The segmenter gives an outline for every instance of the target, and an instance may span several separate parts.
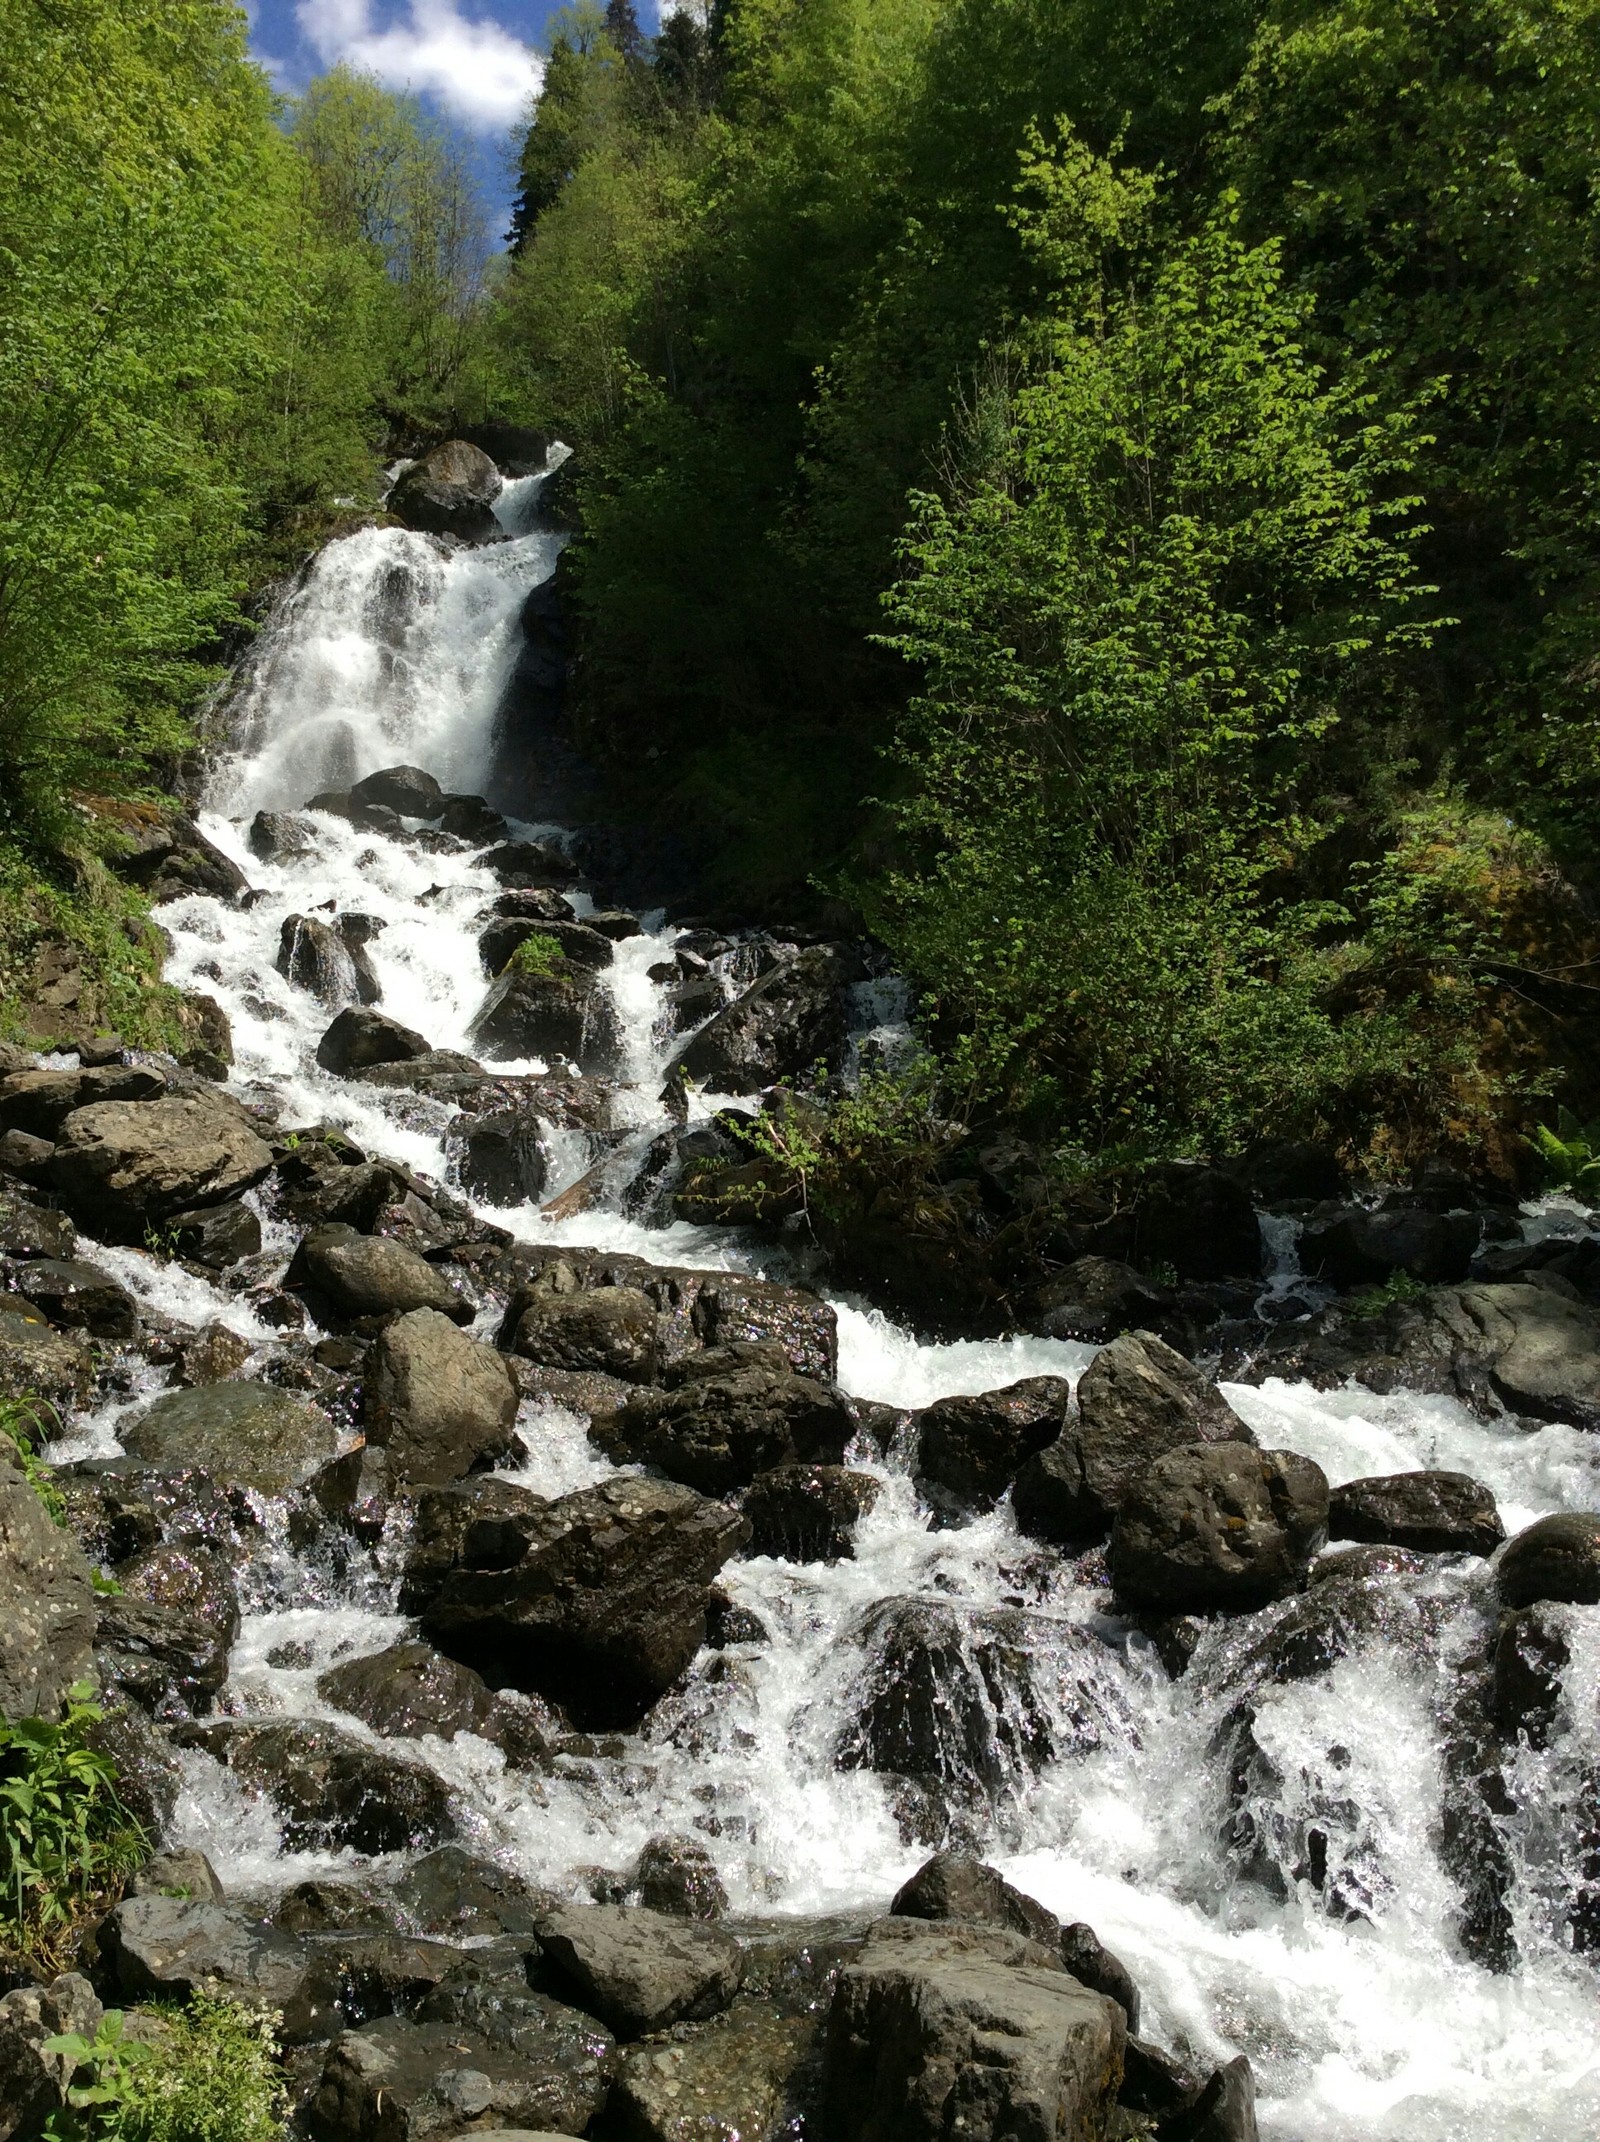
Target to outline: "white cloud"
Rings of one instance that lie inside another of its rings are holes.
[[[410,0],[400,19],[384,27],[375,22],[373,0],[300,0],[295,13],[301,30],[326,66],[339,61],[370,71],[389,87],[430,94],[471,127],[494,131],[510,125],[521,113],[541,74],[539,57],[515,35],[493,20],[464,18],[455,0]]]

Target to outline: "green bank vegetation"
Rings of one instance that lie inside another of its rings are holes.
[[[278,2061],[275,2016],[231,1998],[195,1994],[186,2006],[139,2012],[136,2036],[121,2012],[108,2011],[93,2040],[74,2032],[47,2041],[46,2050],[74,2057],[78,2068],[67,2108],[53,2115],[45,2128],[46,2142],[278,2142],[285,2130],[289,2096]]]
[[[1600,368],[1593,171],[1600,142],[1600,9],[1587,0],[1221,0],[1183,11],[1149,0],[730,0],[684,28],[692,69],[638,47],[625,4],[561,17],[546,93],[526,140],[516,260],[494,294],[487,337],[503,399],[574,441],[583,530],[570,559],[583,628],[578,718],[618,784],[692,829],[720,893],[790,908],[808,881],[846,892],[919,984],[951,1111],[1023,1114],[1075,1150],[1207,1149],[1271,1130],[1324,1134],[1385,1165],[1438,1143],[1493,1150],[1559,1070],[1582,1083],[1581,1048],[1553,1065],[1550,1001],[1595,982],[1592,869],[1600,631],[1593,484]]]

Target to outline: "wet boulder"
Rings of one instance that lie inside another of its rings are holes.
[[[1422,1553],[1466,1553],[1483,1556],[1493,1553],[1506,1536],[1491,1492],[1465,1473],[1420,1471],[1358,1479],[1333,1490],[1330,1499],[1329,1538],[1398,1547]]]
[[[650,1384],[657,1370],[657,1311],[648,1296],[633,1287],[611,1286],[564,1293],[534,1291],[517,1321],[511,1343],[519,1355],[545,1365],[566,1370],[596,1370],[632,1382]]]
[[[98,1266],[73,1260],[34,1258],[7,1263],[3,1270],[4,1283],[49,1318],[54,1325],[88,1332],[93,1337],[113,1342],[129,1341],[136,1336],[140,1325],[137,1306],[130,1292]]]
[[[236,1639],[240,1625],[240,1606],[230,1558],[206,1543],[158,1542],[117,1563],[116,1578],[124,1596],[199,1617],[217,1634],[225,1649]]]
[[[1189,1445],[1252,1440],[1249,1431],[1207,1377],[1151,1333],[1139,1332],[1116,1338],[1097,1355],[1079,1382],[1076,1414],[1056,1440],[1020,1467],[1012,1497],[1019,1528],[1031,1536],[1060,1544],[1076,1544],[1106,1538],[1129,1483],[1167,1451]]]
[[[93,2040],[101,2024],[103,2008],[88,1980],[75,1972],[54,1976],[50,1984],[21,1986],[0,1997],[0,2142],[33,2142],[48,2122],[66,2112],[68,2089],[76,2075],[76,2063],[70,2054],[46,2050],[47,2041],[70,2033]]]
[[[473,794],[455,793],[446,796],[437,817],[441,831],[477,846],[505,840],[509,829],[505,816],[492,808],[483,797]]]
[[[467,543],[491,542],[503,533],[491,509],[503,487],[500,472],[487,454],[460,439],[444,442],[404,469],[387,496],[386,510],[412,529],[428,534],[453,536]]]
[[[647,1840],[628,1878],[628,1887],[645,1909],[671,1917],[708,1921],[724,1917],[728,1907],[727,1894],[706,1846],[694,1836],[665,1834]]]
[[[272,1153],[242,1109],[221,1095],[203,1092],[136,1102],[99,1102],[75,1110],[61,1123],[50,1167],[51,1180],[68,1211],[85,1231],[109,1241],[143,1243],[148,1230],[180,1212],[236,1199],[271,1172]]]
[[[675,2026],[669,2038],[628,2047],[621,2054],[609,2107],[636,2142],[733,2142],[734,2137],[772,2137],[799,2131],[793,2122],[798,2094],[804,2094],[821,2020],[813,2014],[779,2015],[768,2002],[741,1997],[721,2016],[699,2026]]]
[[[1506,1607],[1516,1611],[1543,1600],[1590,1605],[1600,1603],[1600,1513],[1567,1512],[1544,1517],[1514,1536],[1500,1556],[1495,1575],[1500,1596]]]
[[[424,1934],[460,1941],[481,1937],[533,1936],[543,1898],[494,1861],[475,1856],[457,1845],[445,1845],[410,1862],[393,1889],[392,1898],[404,1924]]]
[[[430,1054],[429,1045],[423,1037],[383,1013],[351,1005],[340,1012],[321,1037],[316,1053],[317,1064],[326,1071],[345,1076],[376,1065],[414,1060]]]
[[[117,1692],[164,1720],[206,1712],[227,1678],[229,1645],[225,1629],[192,1612],[127,1595],[107,1598],[101,1606],[95,1648],[96,1678],[103,1690]]]
[[[270,1385],[227,1382],[161,1393],[121,1427],[119,1435],[128,1454],[158,1466],[195,1465],[222,1481],[278,1495],[304,1483],[336,1454],[338,1436],[329,1417],[307,1401]]]
[[[615,956],[611,942],[601,933],[575,920],[518,915],[498,918],[490,922],[479,937],[479,958],[485,974],[491,978],[501,976],[520,947],[536,937],[546,941],[562,959],[589,972],[597,972],[611,965]]]
[[[161,1098],[168,1090],[164,1075],[148,1067],[111,1065],[67,1070],[22,1069],[0,1079],[0,1130],[16,1130],[53,1143],[67,1117],[82,1107],[116,1101],[151,1101]]]
[[[1320,1467],[1297,1454],[1226,1444],[1186,1446],[1166,1453],[1126,1489],[1111,1536],[1110,1567],[1116,1593],[1131,1604],[1161,1612],[1250,1611],[1294,1588],[1327,1536],[1329,1489]]]
[[[854,1557],[854,1527],[876,1504],[883,1485],[875,1476],[832,1465],[798,1465],[778,1467],[756,1475],[742,1505],[752,1529],[749,1552],[798,1562],[835,1561]]]
[[[1119,2006],[1080,1985],[1039,1945],[996,1929],[889,1918],[874,1925],[860,1958],[841,1970],[833,1995],[826,2040],[824,2097],[827,2132],[837,2142],[941,2142],[958,2131],[967,2142],[1009,2142],[1017,2136],[1096,2138],[1106,2133],[1122,2076],[1126,2028]]]
[[[932,1857],[897,1892],[889,1908],[890,1915],[934,1922],[953,1921],[1004,1928],[1052,1950],[1059,1945],[1060,1924],[1048,1909],[1004,1881],[996,1870],[969,1854],[947,1850]]]
[[[890,1596],[864,1609],[840,1639],[863,1654],[864,1668],[853,1694],[855,1710],[834,1747],[837,1766],[927,1781],[961,1796],[995,1797],[1021,1788],[1056,1755],[1091,1752],[1118,1739],[1128,1727],[1123,1700],[1104,1662],[1101,1645],[1086,1630],[1009,1607],[981,1608],[952,1601]]]
[[[306,991],[331,1012],[365,1001],[353,957],[338,930],[317,918],[296,914],[283,919],[275,969],[295,987]]]
[[[633,1725],[686,1668],[704,1641],[710,1581],[747,1536],[746,1522],[734,1511],[673,1484],[625,1476],[518,1514],[512,1526],[466,1527],[461,1560],[444,1576],[423,1615],[422,1632],[448,1654],[482,1670],[490,1682],[533,1690],[567,1706],[579,1726],[606,1729]]]
[[[479,859],[504,885],[516,891],[562,889],[574,885],[582,874],[574,863],[557,847],[543,843],[511,840],[490,849]]]
[[[309,858],[314,852],[313,828],[304,820],[291,814],[261,810],[256,813],[246,839],[250,850],[259,860],[279,863]]]
[[[94,1377],[94,1359],[85,1335],[55,1332],[35,1308],[15,1297],[0,1297],[0,1398],[42,1402],[63,1414],[86,1402]]]
[[[173,1213],[165,1223],[160,1236],[172,1255],[186,1262],[199,1264],[218,1271],[258,1254],[263,1244],[260,1217],[246,1204],[238,1200]]]
[[[325,1671],[316,1682],[320,1699],[358,1718],[380,1737],[412,1738],[429,1733],[447,1741],[464,1732],[482,1734],[494,1716],[495,1698],[480,1676],[416,1640],[406,1640],[376,1654],[345,1661]]]
[[[71,1534],[53,1523],[14,1457],[14,1445],[0,1436],[0,1717],[55,1716],[70,1688],[88,1673],[96,1625],[96,1607],[89,1566]]]
[[[209,1859],[198,1848],[179,1848],[158,1852],[134,1874],[127,1893],[133,1896],[159,1895],[210,1902],[219,1905],[226,1903],[225,1889]]]
[[[352,801],[360,805],[385,807],[403,817],[434,818],[443,807],[444,793],[437,779],[423,769],[410,766],[393,766],[369,774],[354,784],[349,792]]]
[[[562,963],[560,969],[544,975],[511,968],[493,983],[469,1030],[472,1046],[489,1062],[532,1058],[547,1061],[560,1056],[583,1075],[615,1076],[622,1068],[623,1040],[613,1000],[594,975]]]
[[[1168,1292],[1129,1265],[1110,1258],[1092,1255],[1078,1258],[1037,1288],[1030,1303],[1029,1328],[1046,1337],[1093,1342],[1115,1338],[1120,1333],[1161,1321],[1168,1307]]]
[[[493,2035],[464,2024],[453,2014],[443,2020],[426,2019],[428,2008],[446,1993],[441,1987],[415,2022],[389,2016],[342,2033],[331,2046],[303,2117],[314,2142],[443,2142],[443,2138],[472,2133],[489,2142],[546,2142],[551,2135],[582,2133],[605,2102],[613,2066],[612,2038],[588,2017],[529,1995],[495,2017]]]
[[[814,946],[782,961],[708,1021],[675,1059],[697,1083],[722,1093],[757,1093],[780,1081],[800,1076],[820,1062],[835,1070],[843,1060],[847,1033],[843,994],[850,967],[836,947]]]
[[[283,1845],[290,1851],[347,1848],[367,1854],[427,1848],[444,1842],[453,1832],[447,1787],[432,1770],[375,1749],[367,1742],[322,1721],[287,1720],[256,1723],[221,1721],[176,1729],[177,1745],[200,1748],[269,1800],[280,1820]]]
[[[837,1315],[832,1305],[810,1290],[740,1275],[711,1273],[701,1276],[692,1311],[694,1334],[709,1348],[743,1342],[772,1341],[781,1346],[795,1375],[825,1381],[836,1378],[838,1367]]]
[[[392,1478],[405,1485],[441,1486],[471,1471],[504,1462],[516,1451],[517,1386],[502,1357],[490,1346],[460,1331],[456,1322],[431,1307],[401,1313],[385,1326],[370,1350],[364,1378],[363,1420],[369,1440],[386,1452]]]
[[[434,1310],[461,1325],[473,1321],[473,1306],[454,1289],[436,1267],[400,1243],[383,1237],[362,1235],[347,1225],[331,1224],[304,1236],[289,1271],[286,1284],[305,1288],[338,1315],[354,1319],[391,1317],[422,1309]]]
[[[0,1251],[7,1257],[21,1259],[39,1258],[71,1259],[76,1245],[76,1231],[66,1215],[14,1194],[7,1188],[0,1188]],[[0,1166],[4,1166],[4,1155],[0,1152]]]
[[[838,1389],[804,1378],[753,1368],[686,1384],[677,1390],[640,1389],[631,1395],[619,1414],[593,1423],[591,1433],[616,1463],[644,1463],[703,1493],[718,1494],[750,1483],[757,1473],[800,1461],[839,1465],[856,1425]]]
[[[1298,1248],[1303,1271],[1343,1288],[1367,1286],[1385,1281],[1399,1271],[1430,1284],[1465,1281],[1482,1236],[1482,1220],[1476,1213],[1437,1213],[1404,1206],[1373,1209],[1347,1207],[1328,1214],[1314,1214],[1301,1231]]]
[[[519,1483],[479,1474],[450,1487],[420,1491],[412,1499],[413,1523],[402,1573],[399,1603],[402,1613],[417,1614],[429,1607],[444,1581],[457,1567],[483,1571],[510,1569],[523,1556],[539,1529],[548,1501]]]
[[[936,1510],[950,1517],[991,1509],[1015,1478],[1022,1462],[1059,1436],[1071,1395],[1070,1386],[1063,1377],[1032,1377],[987,1394],[942,1399],[918,1414],[917,1484]]]
[[[1163,2121],[1157,2131],[1163,2142],[1256,2142],[1258,2142],[1254,2080],[1248,2059],[1240,2055],[1214,2071],[1195,2100],[1188,2106]]]
[[[166,812],[152,822],[129,832],[130,850],[115,861],[118,874],[144,890],[154,905],[193,895],[209,896],[232,905],[250,888],[243,872],[209,840],[186,814]]]
[[[104,1921],[97,1936],[102,1969],[110,1986],[124,2002],[183,2001],[195,1994],[228,1995],[253,2005],[268,2005],[284,2012],[288,2036],[301,2036],[307,2022],[308,1960],[301,1942],[212,1901],[151,1894],[126,1898]]]
[[[559,1906],[539,1918],[538,1935],[542,1959],[557,1973],[572,1998],[623,2038],[639,2037],[681,2021],[704,2018],[729,2005],[743,1977],[743,1954],[737,1942],[714,1928],[633,1906]]]
[[[512,1108],[459,1116],[449,1126],[446,1143],[454,1158],[457,1179],[464,1194],[492,1205],[513,1206],[539,1201],[545,1193],[548,1169],[548,1154],[543,1123],[531,1109]]]
[[[1565,1607],[1543,1600],[1506,1616],[1498,1632],[1493,1655],[1489,1712],[1504,1737],[1513,1740],[1522,1735],[1535,1749],[1546,1746],[1561,1702],[1564,1672],[1571,1658]]]

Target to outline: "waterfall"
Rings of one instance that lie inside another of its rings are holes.
[[[899,1457],[862,1445],[850,1459],[883,1482],[848,1562],[800,1565],[759,1557],[730,1564],[725,1585],[770,1637],[707,1654],[623,1751],[530,1778],[472,1735],[407,1748],[458,1787],[469,1841],[540,1884],[577,1891],[580,1868],[625,1866],[650,1835],[693,1827],[707,1842],[737,1912],[788,1914],[880,1908],[928,1851],[903,1833],[890,1781],[841,1757],[882,1663],[882,1603],[907,1600],[942,1616],[951,1662],[938,1722],[968,1839],[1065,1920],[1089,1920],[1145,1991],[1145,2035],[1209,2062],[1248,2052],[1257,2073],[1262,2134],[1283,2142],[1584,2142],[1600,2129],[1593,1964],[1567,1952],[1549,1899],[1565,1879],[1543,1810],[1549,1794],[1593,1790],[1600,1655],[1575,1652],[1570,1735],[1517,1771],[1505,1832],[1518,1873],[1522,1965],[1497,1978],[1461,1956],[1438,1844],[1446,1791],[1441,1720],[1451,1663],[1483,1612],[1470,1577],[1442,1567],[1416,1641],[1363,1645],[1318,1679],[1252,1684],[1236,1627],[1217,1624],[1178,1682],[1059,1557],[1018,1536],[1007,1509],[936,1531]],[[247,849],[249,821],[396,762],[423,766],[451,790],[482,791],[525,598],[553,570],[560,539],[528,522],[539,478],[503,500],[507,541],[467,550],[388,527],[330,542],[268,620],[227,704],[236,742],[215,768],[202,827],[245,868],[258,897],[236,909],[197,895],[165,907],[174,982],[216,996],[234,1024],[237,1092],[276,1097],[284,1124],[337,1123],[370,1152],[447,1179],[449,1107],[330,1076],[314,1060],[328,1012],[275,968],[283,923],[329,903],[375,918],[368,949],[387,1011],[440,1049],[463,1050],[484,988],[474,923],[500,888],[474,850],[418,847],[316,812],[311,853],[262,864]],[[1600,1443],[1572,1428],[1486,1422],[1439,1396],[1273,1384],[1227,1393],[1263,1443],[1303,1451],[1339,1480],[1419,1466],[1457,1466],[1491,1485],[1512,1528],[1548,1510],[1600,1504]],[[333,1716],[314,1686],[328,1663],[383,1648],[405,1630],[385,1558],[335,1573],[275,1534],[253,1570],[224,1704],[240,1715]],[[840,1298],[840,1380],[851,1394],[907,1408],[1041,1374],[1080,1375],[1093,1348],[1035,1337],[924,1344],[880,1311]],[[211,1854],[230,1887],[258,1893],[340,1867],[340,1854],[281,1851],[274,1824],[209,1757],[189,1754],[178,1833]],[[554,1224],[526,1205],[491,1215],[520,1238],[622,1249],[655,1262],[780,1272],[777,1255],[730,1230],[646,1226],[608,1199]],[[628,1119],[639,1133],[663,1127],[664,993],[650,969],[671,963],[677,930],[653,914],[605,974],[625,1040]],[[93,1252],[156,1310],[271,1337],[236,1295],[134,1249]],[[609,1476],[579,1414],[525,1404],[518,1479],[546,1496]],[[70,1451],[113,1451],[126,1397],[74,1428]],[[882,989],[865,993],[858,1039],[892,1046],[897,1005]],[[580,1139],[552,1135],[554,1194],[588,1165]],[[1313,1832],[1329,1873],[1320,1886],[1304,1872]]]

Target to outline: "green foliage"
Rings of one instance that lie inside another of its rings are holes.
[[[287,2092],[277,2062],[277,2017],[233,1999],[195,1994],[184,2009],[163,2012],[150,2039],[129,2037],[122,2014],[108,2011],[93,2041],[72,2033],[47,2041],[45,2050],[76,2059],[79,2078],[70,2089],[68,2110],[53,2115],[45,2130],[48,2142],[281,2142],[288,2110]]]
[[[1379,660],[1425,639],[1403,517],[1413,440],[1404,418],[1379,419],[1362,375],[1331,385],[1302,353],[1305,305],[1284,289],[1275,247],[1247,247],[1226,208],[1189,239],[1151,249],[1152,184],[1094,158],[1070,133],[1051,154],[1036,139],[1016,220],[1056,290],[1049,310],[1017,350],[1010,393],[946,494],[919,497],[889,609],[895,646],[926,678],[892,748],[913,784],[893,805],[908,861],[865,894],[880,928],[930,990],[934,1015],[958,1036],[981,1090],[1051,1080],[1076,1134],[1095,1144],[1143,1138],[1216,1145],[1308,1109],[1351,1074],[1347,1051],[1323,1005],[1318,935],[1347,916],[1273,893],[1269,881],[1306,837],[1307,767]]]
[[[1533,1124],[1531,1134],[1545,1165],[1546,1179],[1549,1187],[1568,1190],[1585,1197],[1600,1194],[1600,1123],[1582,1124],[1567,1108],[1558,1111],[1558,1126],[1554,1131],[1542,1124]]]
[[[1423,1298],[1429,1290],[1425,1284],[1403,1271],[1396,1271],[1384,1282],[1353,1294],[1345,1305],[1346,1313],[1355,1319],[1369,1321],[1380,1318],[1389,1307]]]
[[[53,1469],[38,1454],[40,1446],[58,1427],[52,1407],[38,1399],[0,1400],[0,1438],[12,1446],[16,1461],[52,1523],[65,1530],[67,1523],[67,1504],[55,1481]]]
[[[115,1765],[93,1745],[93,1730],[103,1719],[90,1683],[75,1686],[60,1720],[0,1721],[0,1940],[38,1974],[60,1967],[85,1919],[114,1901],[120,1886],[148,1853],[148,1839],[119,1799]]]
[[[535,932],[513,950],[502,972],[542,978],[555,978],[566,971],[566,958],[559,941],[549,935]]]

